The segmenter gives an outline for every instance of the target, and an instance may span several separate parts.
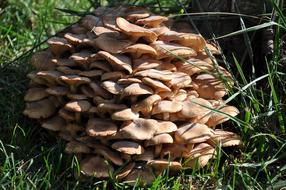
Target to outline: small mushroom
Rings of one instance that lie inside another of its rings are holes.
[[[119,79],[123,78],[125,74],[123,73],[125,72],[119,71],[115,71],[113,72],[107,72],[101,75],[101,81],[110,80],[114,81],[118,81]]]
[[[145,145],[146,147],[151,146],[157,145],[160,144],[168,144],[173,143],[173,139],[171,135],[167,134],[160,134],[158,135],[157,135],[153,137],[149,140],[145,141]]]
[[[143,77],[145,78],[142,78],[142,82],[147,85],[151,87],[155,92],[156,93],[164,91],[171,91],[171,89],[163,83],[157,80],[152,79],[147,77]]]
[[[54,116],[54,117],[48,119],[43,122],[41,126],[42,127],[49,130],[54,131],[59,131],[64,128],[65,124],[65,120],[62,118],[58,116]]]
[[[166,169],[170,170],[171,171],[178,171],[182,169],[182,165],[178,162],[174,161],[162,160],[150,160],[147,162],[147,166],[149,166],[153,168],[156,172],[161,172]]]
[[[90,148],[84,144],[80,142],[75,141],[71,141],[67,143],[65,148],[65,152],[69,154],[76,153],[76,154],[83,153],[87,154],[90,153]]]
[[[110,161],[116,165],[121,166],[123,164],[123,160],[121,159],[119,154],[118,153],[111,150],[107,147],[101,144],[95,143],[90,146],[95,149],[94,152],[95,153],[96,153],[103,156],[103,157],[109,161]]]
[[[131,155],[138,154],[142,154],[144,152],[144,148],[139,144],[134,142],[128,141],[118,141],[114,143],[110,146],[114,149],[120,152]]]
[[[82,45],[84,41],[87,37],[87,35],[85,34],[80,34],[66,33],[64,36],[64,37],[68,42],[69,43],[75,46],[77,46]]]
[[[218,129],[216,129],[211,137],[207,142],[213,146],[217,146],[217,145],[221,144],[222,148],[223,147],[237,146],[242,144],[242,141],[240,137],[236,134],[232,132],[222,130]]]
[[[113,54],[103,51],[98,51],[100,52],[96,53],[108,61],[111,65],[113,67],[119,70],[124,70],[128,71],[129,74],[132,73],[131,61],[130,58],[125,55],[121,54]]]
[[[158,125],[157,130],[155,134],[156,135],[167,133],[172,133],[176,131],[177,129],[177,125],[175,123],[168,121],[158,121]]]
[[[103,119],[93,118],[94,119],[89,119],[87,125],[86,129],[86,133],[90,136],[94,137],[101,136],[105,136],[114,135],[117,131],[117,127],[112,121]]]
[[[120,94],[123,90],[123,86],[120,85],[113,81],[106,81],[102,82],[101,86],[106,90],[112,94]]]
[[[78,101],[72,101],[67,103],[64,107],[66,110],[74,112],[86,112],[91,108],[91,104],[88,101],[84,100],[80,100]]]
[[[151,113],[152,109],[153,109],[153,105],[157,103],[161,100],[161,97],[159,95],[155,94],[153,95],[151,95],[143,100],[133,105],[132,106],[132,110],[137,111],[135,112],[140,112],[144,115],[149,115],[147,114]]]
[[[161,23],[169,20],[167,19],[169,18],[162,16],[157,16],[153,15],[146,18],[143,18],[136,21],[136,24],[147,26],[153,28],[160,26]]]
[[[121,53],[127,47],[131,45],[132,43],[132,42],[117,35],[113,33],[103,33],[98,37],[91,42],[94,43],[95,46],[104,51],[111,53]]]
[[[121,98],[128,96],[136,96],[149,94],[153,94],[153,90],[149,87],[143,84],[138,83],[134,83],[130,85],[123,89],[122,93],[121,94]]]
[[[127,109],[122,109],[124,110],[114,112],[111,117],[113,120],[124,121],[132,120],[137,119],[139,118],[139,114],[135,112],[134,112],[129,108],[125,108]]]
[[[151,168],[147,167],[143,167],[141,168],[136,168],[131,171],[124,180],[130,185],[134,186],[135,184],[139,184],[140,186],[144,186],[152,184],[152,183],[155,179],[155,177],[153,173]]]
[[[64,82],[69,85],[72,92],[76,92],[76,88],[80,85],[89,83],[91,82],[89,78],[85,77],[81,77],[77,75],[68,75],[64,76],[61,76],[58,78]]]
[[[81,172],[85,175],[89,176],[93,176],[97,178],[105,178],[109,177],[109,172],[111,171],[112,173],[114,169],[113,168],[111,165],[107,165],[104,160],[104,159],[98,156],[89,156],[80,162]]]
[[[129,23],[128,21],[121,17],[117,17],[116,20],[116,24],[120,30],[124,33],[137,39],[141,37],[142,37],[148,42],[154,42],[157,38],[157,34],[148,29],[138,26],[134,24]]]
[[[186,123],[186,124],[179,126],[176,132],[175,133],[175,141],[178,143],[186,144],[187,143],[197,143],[204,142],[210,138],[214,131],[207,126],[203,124],[195,123]]]
[[[54,70],[56,66],[56,64],[52,62],[52,58],[53,58],[51,51],[47,50],[43,51],[41,51],[34,54],[31,59],[30,63],[38,70],[40,71],[47,70]]]
[[[215,126],[220,124],[230,119],[230,117],[234,117],[239,114],[239,110],[236,107],[232,106],[226,105],[218,109],[218,111],[213,111],[213,113],[211,113],[210,117],[206,124],[211,127],[215,127]]]
[[[36,101],[40,100],[49,96],[49,95],[45,90],[44,88],[34,87],[36,88],[31,88],[27,91],[25,96],[24,99],[25,101],[30,102]]]
[[[127,123],[121,127],[118,133],[119,133],[121,137],[125,139],[144,140],[148,140],[152,138],[157,130],[157,126],[158,124],[156,120],[152,119],[148,119],[138,118],[140,119],[136,119],[131,122]]]
[[[155,105],[152,111],[152,114],[167,113],[174,113],[178,112],[182,110],[182,104],[179,102],[164,100],[160,101],[159,103]]]
[[[66,39],[57,37],[54,37],[50,38],[47,42],[48,44],[50,49],[54,55],[59,56],[66,52],[70,52],[73,51],[73,46],[69,43],[68,42]]]
[[[29,117],[34,119],[47,118],[51,116],[56,112],[56,108],[52,101],[50,99],[46,98],[38,101],[26,103],[26,107],[24,111],[23,110],[23,114]]]
[[[126,53],[130,53],[134,58],[138,58],[142,56],[143,55],[147,55],[153,57],[151,56],[156,56],[157,54],[156,50],[150,46],[145,44],[138,43],[133,45],[132,45],[124,48],[123,52]]]
[[[135,166],[136,165],[135,162],[131,162],[129,163],[117,172],[115,174],[115,179],[119,181],[123,180],[132,170]]]

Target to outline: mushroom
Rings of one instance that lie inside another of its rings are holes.
[[[171,91],[171,89],[163,83],[157,80],[152,79],[147,77],[143,77],[145,78],[142,78],[142,82],[147,85],[151,87],[156,93],[163,91]]]
[[[37,70],[41,71],[46,70],[54,70],[56,66],[52,60],[53,57],[51,51],[47,50],[39,52],[38,52],[33,55],[31,59],[30,64],[34,66]]]
[[[99,61],[100,60],[90,63],[89,68],[92,69],[96,68],[97,69],[103,70],[105,72],[109,72],[111,71],[111,67],[110,66],[107,62],[103,61]]]
[[[95,118],[91,119],[89,119],[89,120],[86,127],[86,133],[90,136],[94,137],[101,136],[105,136],[114,135],[117,131],[117,126],[112,122],[108,120],[101,119]]]
[[[109,161],[110,161],[116,165],[120,166],[123,165],[123,160],[121,159],[119,154],[118,153],[111,150],[107,147],[103,145],[96,143],[94,143],[90,146],[95,149],[94,152],[95,153],[96,153],[103,156],[103,157]]]
[[[135,112],[140,112],[144,115],[149,115],[147,114],[151,113],[152,109],[153,109],[153,105],[157,103],[161,100],[161,97],[159,95],[155,94],[153,95],[151,95],[143,100],[137,103],[132,106],[132,110],[137,111]]]
[[[217,146],[217,145],[221,144],[222,148],[223,147],[237,146],[242,144],[241,138],[236,134],[232,132],[222,130],[218,129],[217,128],[214,132],[214,133],[207,142],[213,146]]]
[[[128,96],[137,96],[142,95],[153,94],[153,90],[149,87],[143,84],[138,83],[134,83],[130,85],[123,89],[121,93],[121,98]]]
[[[136,72],[144,70],[156,68],[163,63],[160,60],[152,59],[148,57],[148,58],[142,56],[140,59],[133,59],[133,72]]]
[[[40,100],[49,96],[49,95],[45,90],[44,88],[34,87],[35,88],[30,88],[26,93],[25,97],[24,98],[25,101],[30,102],[36,101]]]
[[[101,86],[106,90],[112,94],[120,94],[122,92],[123,88],[124,87],[120,85],[113,81],[105,81],[103,82],[102,82]]]
[[[90,148],[84,144],[76,141],[71,141],[67,143],[65,148],[65,152],[69,154],[76,153],[76,154],[83,153],[90,153]]]
[[[148,55],[152,57],[152,56],[156,56],[157,54],[156,50],[150,46],[149,45],[137,43],[137,44],[132,45],[124,48],[123,52],[126,53],[130,53],[134,58],[138,58],[142,56],[143,55]]]
[[[90,83],[90,79],[86,77],[81,77],[77,75],[68,75],[64,76],[61,76],[58,78],[64,82],[69,85],[71,92],[76,92],[76,88],[80,85]]]
[[[236,107],[232,106],[224,105],[226,106],[220,107],[216,110],[211,113],[209,119],[206,124],[211,127],[215,127],[215,126],[220,124],[230,119],[230,117],[234,117],[239,114],[239,110]]]
[[[46,98],[41,100],[28,103],[26,103],[26,107],[24,111],[23,110],[23,114],[29,117],[34,119],[47,118],[51,116],[56,112],[56,108],[52,101],[50,99]]]
[[[110,53],[121,53],[124,49],[124,52],[126,48],[132,44],[132,42],[119,36],[118,34],[114,33],[104,33],[100,35],[100,36],[93,40],[94,45],[100,49]]]
[[[89,176],[93,176],[97,178],[105,178],[109,177],[109,172],[111,171],[112,173],[114,169],[113,168],[111,165],[107,165],[104,160],[104,159],[98,156],[89,156],[80,162],[80,164],[81,172],[85,175]]]
[[[114,149],[120,152],[131,155],[138,154],[142,154],[144,152],[144,148],[139,144],[134,142],[128,141],[118,141],[114,143],[110,146]]]
[[[152,138],[157,130],[157,121],[153,119],[147,119],[139,118],[132,121],[133,122],[126,123],[120,128],[119,132],[118,132],[121,137],[125,139],[142,140],[148,140]]]
[[[186,144],[187,143],[197,143],[204,142],[210,138],[214,131],[207,126],[203,124],[195,123],[187,123],[183,125],[178,127],[177,131],[175,133],[175,141],[178,143]]]
[[[177,129],[177,125],[175,123],[168,121],[158,121],[158,125],[155,135],[157,135],[167,133],[172,133],[176,131]]]
[[[116,71],[112,72],[107,72],[101,75],[101,81],[110,80],[117,81],[122,78],[123,78],[125,74],[123,73],[125,72],[119,71]]]
[[[100,86],[98,86],[100,85],[94,82],[91,82],[89,85],[90,87],[93,91],[94,95],[99,96],[100,96],[107,99],[111,97],[111,96],[110,92],[109,92]]]
[[[168,144],[173,143],[173,139],[171,135],[167,134],[160,134],[158,135],[157,135],[153,137],[149,140],[145,141],[145,145],[146,147],[151,146],[157,145],[160,144]]]
[[[75,112],[76,121],[79,122],[80,120],[80,116],[81,118],[80,113],[82,112],[86,112],[91,108],[91,104],[88,101],[84,100],[80,100],[76,101],[77,100],[69,102],[63,107],[68,111]]]
[[[172,78],[172,72],[168,71],[164,71],[152,69],[148,69],[146,70],[140,71],[135,73],[135,76],[143,77],[147,77],[163,81],[168,81],[172,80],[173,76]]]
[[[65,120],[59,116],[55,116],[53,117],[48,119],[43,122],[41,126],[42,127],[49,130],[54,131],[60,131],[63,127],[64,129],[65,124]]]
[[[159,16],[153,15],[146,18],[143,18],[136,21],[136,24],[142,25],[154,28],[160,26],[161,23],[169,20],[168,19],[168,18],[163,16]]]
[[[162,160],[150,160],[147,162],[147,166],[149,166],[153,168],[157,173],[161,173],[163,170],[167,169],[171,171],[178,171],[182,169],[182,165],[178,162],[174,161]]]
[[[125,70],[129,72],[127,73],[132,73],[131,61],[130,58],[122,54],[113,54],[103,51],[99,51],[97,54],[101,56],[109,62],[113,68],[120,70]]]
[[[139,114],[135,112],[134,112],[129,108],[125,108],[127,109],[122,109],[124,110],[114,112],[111,117],[113,120],[124,121],[132,120],[137,119],[139,118]]]
[[[54,37],[50,38],[47,42],[50,49],[54,55],[59,56],[66,52],[70,52],[73,51],[73,46],[71,44],[70,45],[66,39],[57,37]]]
[[[152,168],[146,167],[142,167],[144,168],[136,168],[134,169],[126,176],[125,181],[130,185],[140,184],[141,186],[146,185],[150,185],[155,179],[155,177],[151,169]]]
[[[86,34],[80,34],[66,33],[64,36],[64,37],[68,42],[69,43],[75,46],[78,46],[83,45],[84,40],[88,37],[87,36]]]
[[[196,146],[186,155],[184,156],[189,157],[189,160],[186,161],[186,166],[191,168],[195,168],[197,162],[199,167],[203,167],[208,163],[209,159],[210,159],[214,156],[215,152],[215,150],[212,146],[207,143],[201,143]]]
[[[154,42],[157,38],[157,34],[148,29],[138,26],[134,24],[129,23],[128,21],[121,17],[117,17],[116,20],[116,24],[118,28],[120,28],[121,31],[126,34],[133,37],[133,38],[137,39],[141,37],[142,37],[148,42]]]
[[[129,163],[122,168],[120,169],[122,170],[120,170],[113,175],[115,175],[115,179],[119,181],[123,180],[133,169],[135,166],[135,162],[131,162]]]

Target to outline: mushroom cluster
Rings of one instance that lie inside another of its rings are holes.
[[[220,53],[216,47],[206,42],[202,36],[196,34],[173,30],[171,26],[174,22],[166,17],[154,15],[142,8],[135,7],[101,8],[95,10],[92,14],[84,16],[79,22],[73,25],[62,35],[50,38],[47,42],[49,48],[33,55],[30,63],[37,69],[28,74],[30,80],[29,89],[25,95],[26,107],[23,113],[29,117],[38,120],[43,128],[52,131],[61,138],[67,141],[65,152],[76,155],[79,160],[82,174],[99,178],[106,178],[111,174],[119,181],[128,181],[132,183],[139,177],[142,183],[149,183],[165,169],[175,173],[183,168],[204,167],[215,154],[217,145],[224,147],[242,144],[240,138],[237,134],[215,128],[220,124],[237,115],[239,111],[234,106],[226,105],[222,98],[227,94],[228,87],[233,85],[231,75],[223,68],[212,62],[208,53],[216,54]]]

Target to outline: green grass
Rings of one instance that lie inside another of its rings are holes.
[[[74,158],[63,153],[64,142],[57,139],[50,133],[40,128],[38,124],[28,119],[21,114],[24,107],[23,97],[28,81],[25,76],[31,69],[28,63],[29,58],[33,52],[45,47],[41,42],[80,18],[56,9],[57,8],[81,12],[86,12],[93,6],[100,4],[107,5],[115,5],[117,1],[101,1],[94,3],[90,0],[76,0],[72,1],[64,0],[9,0],[0,4],[0,189],[128,189],[127,185],[115,183],[111,180],[105,181],[98,181],[94,179],[84,180],[77,180],[72,173],[79,167]],[[222,126],[225,128],[236,132],[242,136],[244,145],[240,148],[218,149],[217,158],[210,162],[206,168],[192,171],[182,171],[178,176],[172,177],[166,174],[157,178],[155,182],[148,188],[153,189],[188,189],[195,187],[202,189],[213,189],[217,188],[230,189],[279,189],[286,186],[286,137],[285,133],[286,103],[286,79],[285,46],[281,38],[285,34],[286,20],[281,8],[283,3],[278,4],[273,0],[273,13],[277,15],[275,19],[271,21],[271,17],[265,17],[266,22],[251,28],[244,28],[244,16],[240,15],[242,29],[223,36],[215,36],[214,40],[240,34],[244,35],[246,42],[248,55],[252,55],[250,44],[251,37],[249,32],[255,32],[262,28],[271,26],[276,29],[274,44],[274,55],[267,59],[264,74],[253,78],[253,73],[246,72],[240,65],[235,57],[230,56],[221,58],[227,65],[227,61],[233,63],[232,72],[236,78],[236,84],[227,101],[238,106],[241,113],[237,119]],[[144,4],[156,11],[175,14],[182,14],[188,1],[166,1],[146,0],[144,1],[136,1],[136,4]],[[135,4],[132,0],[123,3]]]

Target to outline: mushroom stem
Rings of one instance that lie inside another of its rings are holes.
[[[70,89],[72,93],[76,93],[77,90],[76,85],[72,85],[71,84]]]
[[[76,122],[79,123],[81,122],[81,114],[77,112],[76,111],[75,116]]]

